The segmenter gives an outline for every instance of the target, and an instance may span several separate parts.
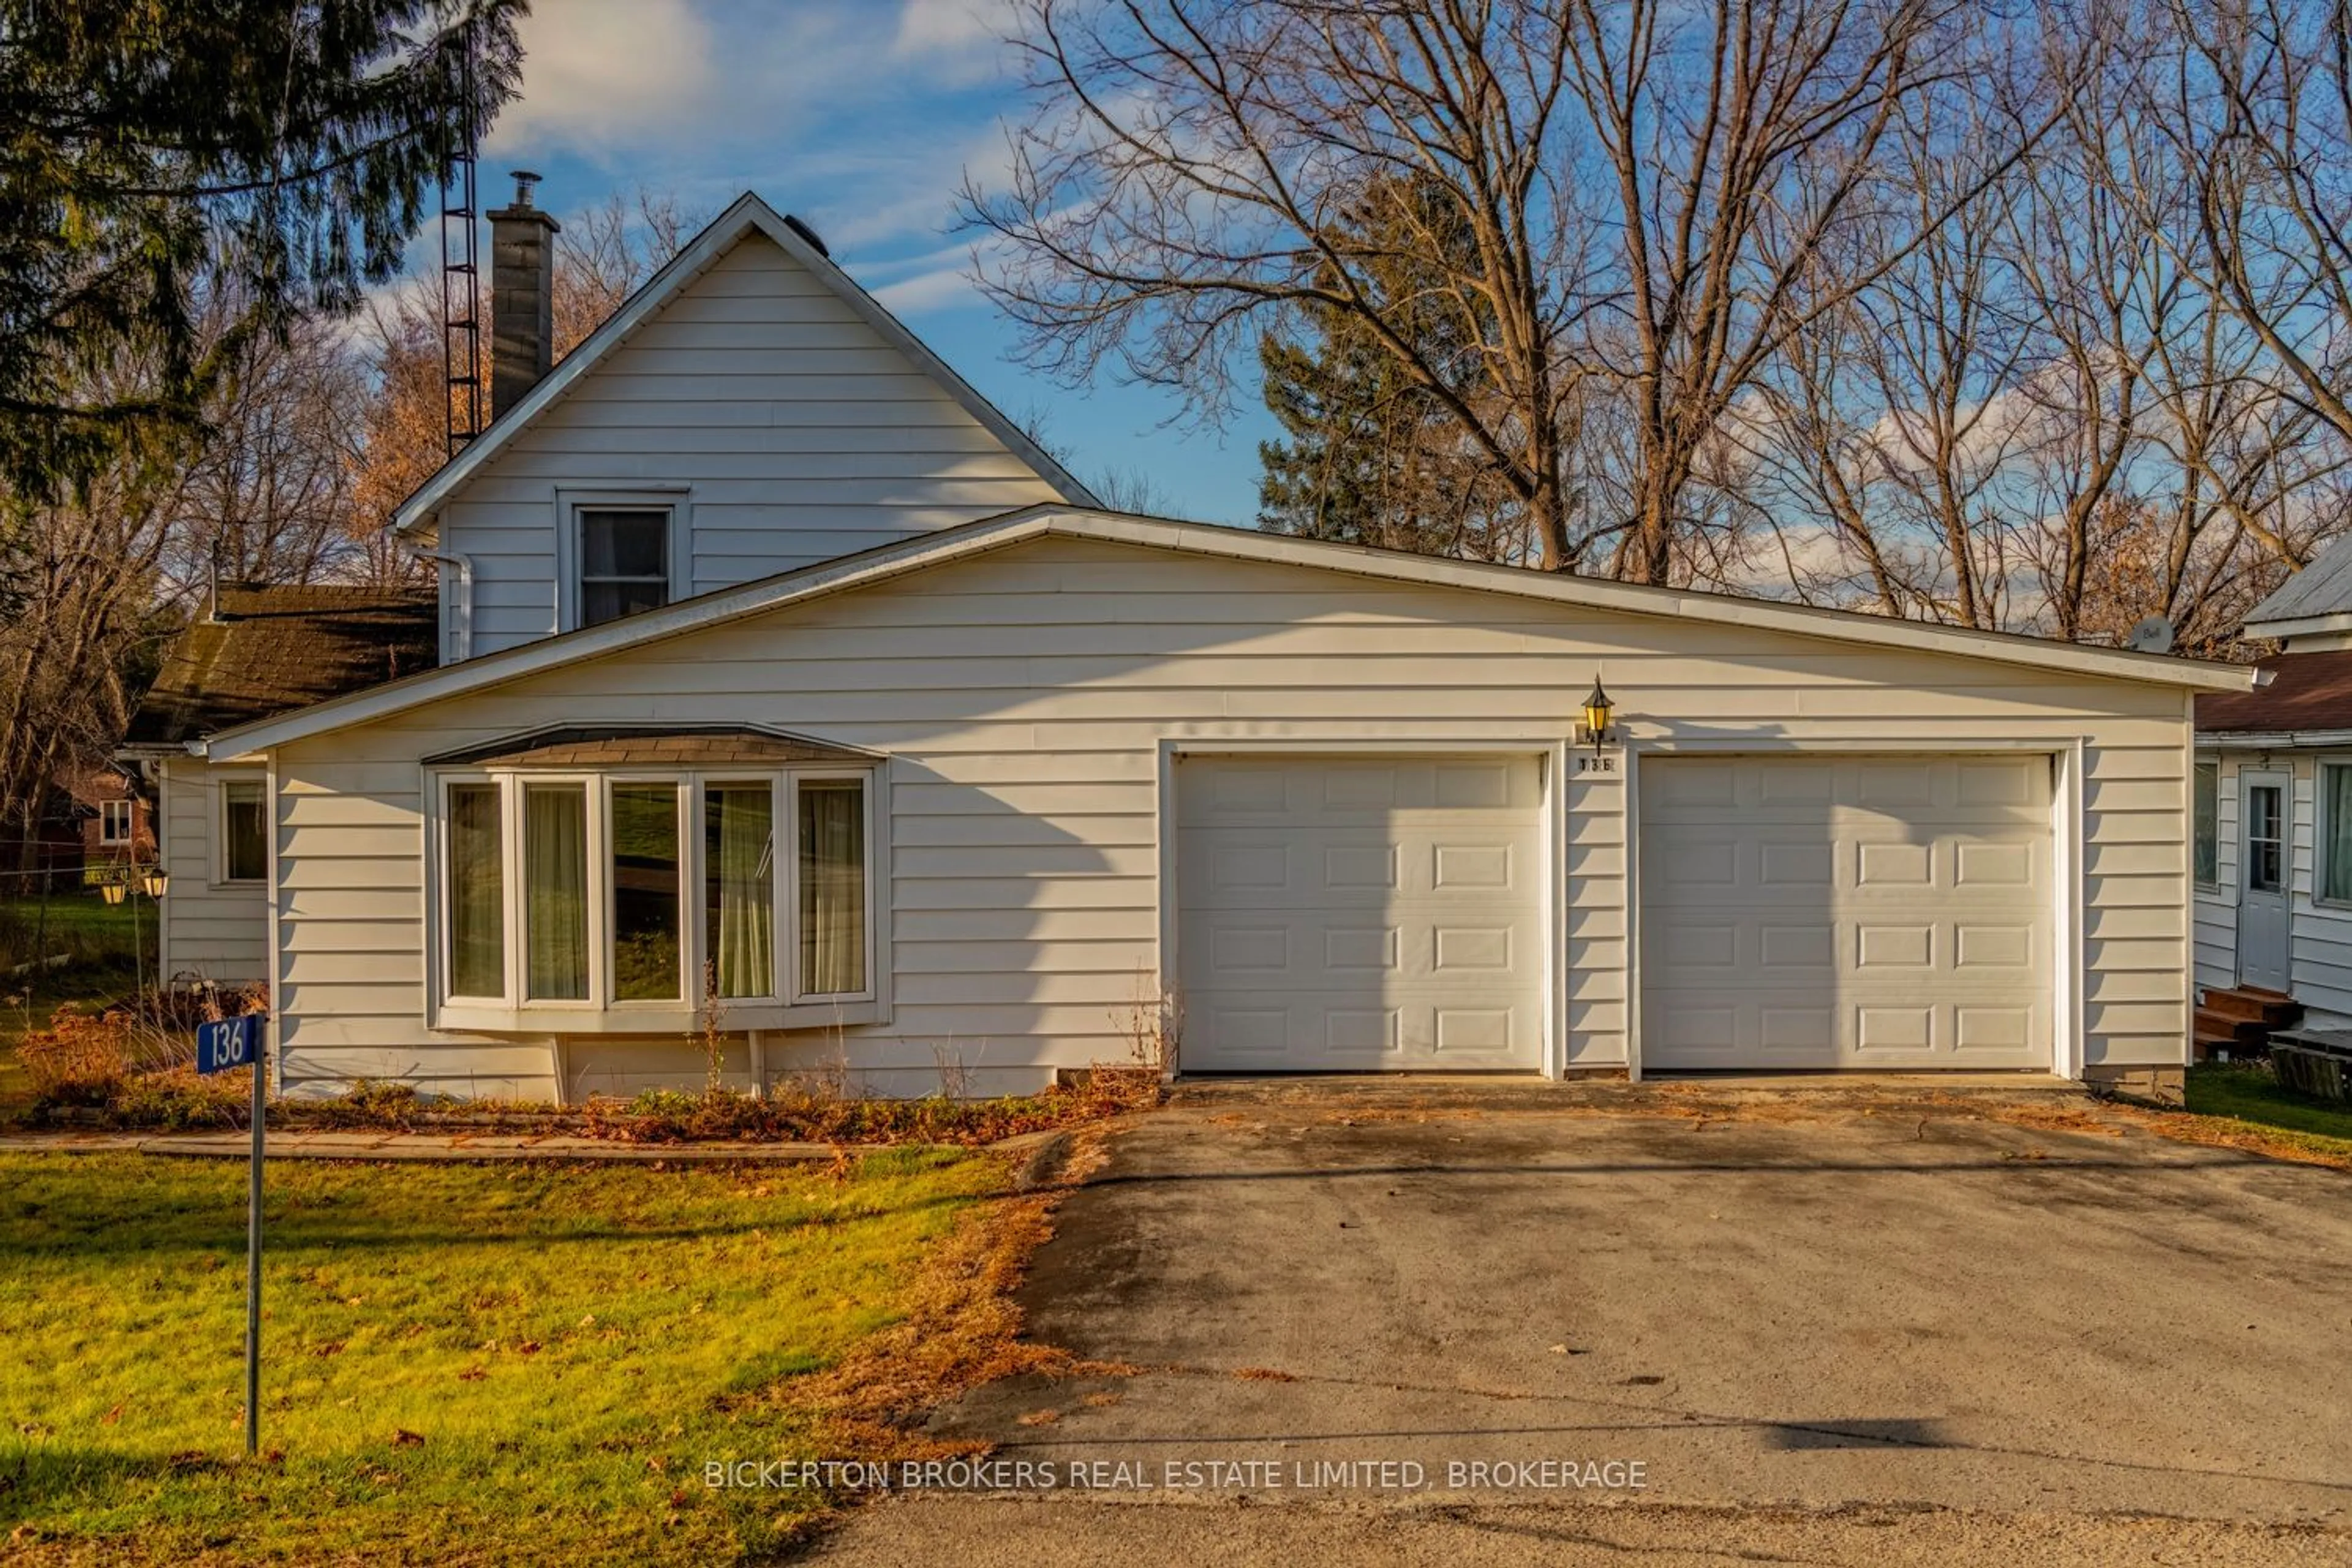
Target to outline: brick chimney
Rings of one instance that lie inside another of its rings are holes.
[[[551,365],[553,238],[561,227],[551,216],[532,205],[532,189],[541,176],[520,170],[512,173],[518,185],[512,205],[489,212],[492,253],[490,417],[500,418],[546,375]]]

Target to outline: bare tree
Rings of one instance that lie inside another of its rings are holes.
[[[2214,302],[2256,333],[2277,366],[2280,393],[2301,401],[2346,437],[2352,437],[2352,405],[2343,390],[2352,365],[2352,4],[2341,0],[2158,0],[2141,36],[2143,92],[2135,108],[2172,141],[2179,166],[2189,172],[2195,223],[2187,228],[2166,222],[2161,184],[2153,189],[2137,167],[2117,171],[2154,233],[2166,237],[2180,265],[2196,276]]]
[[[1570,342],[1594,301],[1581,283],[1591,230],[1568,177],[1577,163],[1560,110],[1568,85],[1569,32],[1554,7],[1524,0],[1271,0],[1239,6],[1202,0],[1013,0],[1035,112],[1013,136],[1009,188],[964,192],[966,222],[997,242],[982,286],[1028,331],[1030,362],[1077,380],[1109,367],[1181,392],[1197,411],[1227,406],[1235,367],[1271,323],[1311,307],[1355,319],[1451,418],[1528,515],[1544,566],[1569,567],[1581,557],[1565,460],[1580,374]],[[1479,326],[1480,372],[1467,392],[1458,367],[1433,362],[1399,323],[1408,313],[1382,290],[1382,272],[1424,279],[1421,312],[1436,304]],[[1435,188],[1469,242],[1456,248],[1426,233],[1414,200]],[[1439,269],[1380,267],[1399,244]]]

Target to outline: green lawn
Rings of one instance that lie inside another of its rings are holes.
[[[151,963],[156,952],[157,907],[143,895],[110,906],[95,889],[57,893],[45,900],[21,898],[0,899],[0,966],[11,966],[26,960],[58,952],[71,953],[77,960],[119,961],[126,969],[131,966],[134,935]]]
[[[262,1463],[241,1458],[244,1166],[138,1156],[0,1155],[0,1536],[36,1560],[466,1562],[729,1562],[773,1551],[816,1504],[796,1492],[707,1489],[707,1461],[824,1457],[823,1418],[781,1380],[827,1366],[873,1332],[904,1318],[922,1264],[965,1211],[1003,1186],[1003,1166],[988,1157],[901,1150],[870,1156],[846,1176],[779,1169],[271,1164],[268,1178]]]
[[[2232,1119],[2292,1134],[2333,1152],[2352,1155],[2352,1107],[2308,1097],[2280,1086],[2264,1068],[2211,1062],[2189,1068],[2186,1093],[2188,1110],[2200,1114]]]

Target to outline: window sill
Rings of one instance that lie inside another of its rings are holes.
[[[691,1008],[637,1005],[604,1009],[575,1005],[508,1007],[497,1004],[462,1003],[441,1005],[427,1020],[427,1027],[438,1032],[586,1035],[699,1035],[706,1021]],[[885,1020],[881,1004],[871,999],[836,1003],[731,1003],[724,1005],[717,1021],[722,1034],[749,1030],[773,1031],[868,1025]]]

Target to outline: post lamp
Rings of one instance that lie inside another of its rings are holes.
[[[1582,705],[1583,725],[1596,755],[1601,752],[1614,706],[1596,673],[1594,686]]]
[[[120,906],[129,898],[133,909],[133,932],[134,969],[138,1010],[143,1017],[145,1003],[144,985],[143,926],[139,918],[137,894],[143,893],[149,900],[159,900],[168,893],[169,874],[159,866],[133,864],[123,865],[119,872],[100,884],[101,896],[109,906]]]

